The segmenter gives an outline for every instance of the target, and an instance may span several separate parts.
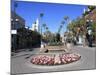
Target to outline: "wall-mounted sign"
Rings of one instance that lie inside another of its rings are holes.
[[[17,34],[17,30],[11,30],[11,34]]]

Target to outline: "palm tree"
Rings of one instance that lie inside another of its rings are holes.
[[[65,23],[65,21],[62,21],[60,26],[58,30],[58,32],[59,34],[61,30]]]
[[[42,26],[43,26],[45,32],[46,26],[45,22]]]
[[[62,21],[61,24],[64,25],[65,23],[65,21]]]
[[[43,17],[44,15],[44,13],[40,13],[40,17]]]
[[[48,31],[48,29],[50,28],[46,27],[46,31]]]
[[[44,14],[45,13],[40,13],[41,23],[41,28],[40,26],[41,32],[41,36],[42,34],[42,21]]]
[[[64,20],[68,21],[67,20],[70,18],[68,16],[64,16]]]
[[[69,17],[68,16],[64,16],[64,21],[65,19],[66,24],[70,22],[67,21],[69,21]]]
[[[41,21],[40,23],[40,27],[41,39],[41,44],[42,42],[42,21],[44,14],[45,13],[40,13],[40,17]]]

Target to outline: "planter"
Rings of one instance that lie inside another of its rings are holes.
[[[58,54],[54,56],[42,55],[33,56],[32,60],[31,58],[31,63],[37,65],[58,65],[71,63],[79,60],[81,57],[79,54],[67,53],[63,54]]]

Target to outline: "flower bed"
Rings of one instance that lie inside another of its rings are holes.
[[[79,60],[81,56],[78,54],[71,54],[65,53],[67,54],[63,54],[59,56],[62,64],[70,63],[75,61]]]
[[[41,55],[33,56],[32,60],[31,58],[31,62],[32,64],[41,65],[54,65],[63,64],[67,64],[73,62],[74,62],[80,59],[81,56],[78,54],[72,54],[68,53],[70,54],[66,53],[65,54],[61,54],[53,56]]]
[[[53,65],[54,61],[54,57],[43,55],[37,55],[39,56],[34,56],[31,61],[33,64],[46,65],[44,64],[49,65]]]

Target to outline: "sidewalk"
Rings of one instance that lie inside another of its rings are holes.
[[[91,47],[79,45],[73,47],[79,47],[87,49],[93,49],[93,50],[97,48],[95,47]]]
[[[15,55],[11,57],[18,57],[26,55],[30,55],[34,53],[38,53],[40,49],[41,48],[32,48],[31,50],[29,49],[22,49],[24,50],[17,53],[13,53],[15,52],[11,53]]]
[[[37,52],[40,51],[36,49],[27,53],[31,54],[27,56],[28,55],[24,56],[18,57],[12,59],[11,61],[12,73],[29,73],[44,72],[58,71],[62,71],[77,70],[91,69],[95,69],[96,65],[94,64],[96,63],[95,60],[96,56],[95,55],[95,48],[94,50],[95,46],[94,48],[90,48],[86,47],[85,48],[81,46],[74,46],[73,50],[71,50],[75,53],[76,53],[80,54],[82,58],[78,61],[77,62],[65,65],[55,66],[46,66],[34,65],[30,63],[30,58],[28,59],[24,59],[27,57],[31,56],[32,52],[34,55],[36,51]],[[23,54],[25,53],[22,53],[19,55]]]

